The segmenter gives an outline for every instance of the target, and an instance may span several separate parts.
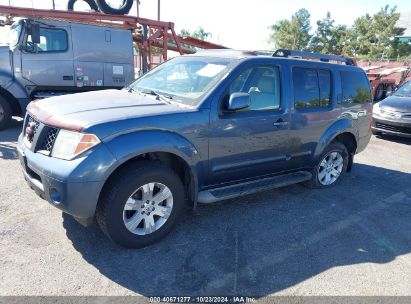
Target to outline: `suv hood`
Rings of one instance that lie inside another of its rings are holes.
[[[409,97],[401,97],[393,95],[386,98],[382,101],[379,104],[379,105],[381,109],[385,109],[397,112],[402,112],[411,113],[411,98]]]
[[[169,104],[150,95],[146,96],[135,93],[130,93],[125,90],[103,90],[99,91],[73,94],[53,97],[31,102],[27,109],[31,116],[48,125],[71,130],[79,131],[96,124],[133,118],[174,113],[187,111],[187,108],[173,104]]]

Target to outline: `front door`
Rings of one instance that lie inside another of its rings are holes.
[[[42,25],[40,29],[40,43],[32,43],[30,34],[25,37],[22,53],[22,65],[21,69],[23,78],[29,81],[38,87],[59,87],[74,86],[73,53],[70,41],[70,27],[63,28],[49,27]]]
[[[287,154],[289,143],[288,129],[289,113],[281,101],[280,74],[278,67],[269,65],[256,66],[258,67],[245,68],[228,86],[220,101],[220,106],[214,111],[218,112],[211,116],[210,129],[209,154],[210,158],[209,165],[210,174],[209,185],[250,178],[281,172],[286,169]],[[249,108],[234,112],[223,111],[229,96],[235,92],[246,92],[250,94],[251,104]]]

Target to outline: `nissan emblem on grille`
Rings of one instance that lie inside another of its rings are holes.
[[[36,123],[32,121],[33,122],[29,122],[26,128],[25,133],[26,136],[29,142],[32,142],[33,138],[35,133]]]

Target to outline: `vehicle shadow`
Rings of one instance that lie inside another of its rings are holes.
[[[0,142],[0,159],[11,160],[19,158],[15,147],[5,144],[1,144]]]
[[[11,123],[11,126],[5,130],[0,131],[0,143],[9,142],[17,142],[18,137],[21,131],[23,123],[23,120],[19,119],[20,120],[14,119],[13,119]]]
[[[401,144],[407,145],[411,145],[411,138],[409,138],[394,136],[385,134],[383,135],[377,135],[376,137],[379,139],[386,140]]]
[[[351,173],[346,175],[339,185],[329,189],[311,190],[299,185],[265,192],[209,206],[200,206],[193,216],[186,216],[171,234],[159,243],[140,250],[127,250],[119,247],[108,240],[96,225],[87,229],[79,225],[69,215],[64,215],[63,226],[74,247],[85,259],[109,279],[143,296],[176,295],[246,295],[258,297],[265,296],[295,285],[334,267],[363,263],[387,263],[400,256],[411,252],[411,190],[409,186],[411,174],[356,163]]]

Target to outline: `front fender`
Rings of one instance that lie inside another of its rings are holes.
[[[314,159],[317,159],[322,153],[325,148],[333,141],[335,137],[343,133],[350,133],[354,135],[358,142],[358,134],[353,126],[353,121],[347,118],[343,118],[333,123],[322,135],[316,147],[314,154]]]
[[[147,131],[140,131],[132,133],[124,134],[109,140],[105,143],[118,161],[119,165],[120,165],[128,160],[145,153],[154,152],[166,152],[174,154],[181,158],[191,167],[195,167],[198,163],[200,159],[200,156],[198,151],[191,142],[179,134],[167,131],[157,130],[149,130]]]
[[[190,168],[191,173],[191,177],[193,180],[193,190],[195,197],[197,192],[199,183],[197,174],[201,157],[200,153],[192,143],[182,136],[174,132],[159,130],[148,130],[146,131],[139,131],[121,135],[112,139],[107,140],[105,143],[108,148],[113,154],[117,161],[115,165],[111,167],[108,173],[110,175],[120,166],[129,160],[145,153],[156,152],[164,152],[173,154],[183,159]]]

